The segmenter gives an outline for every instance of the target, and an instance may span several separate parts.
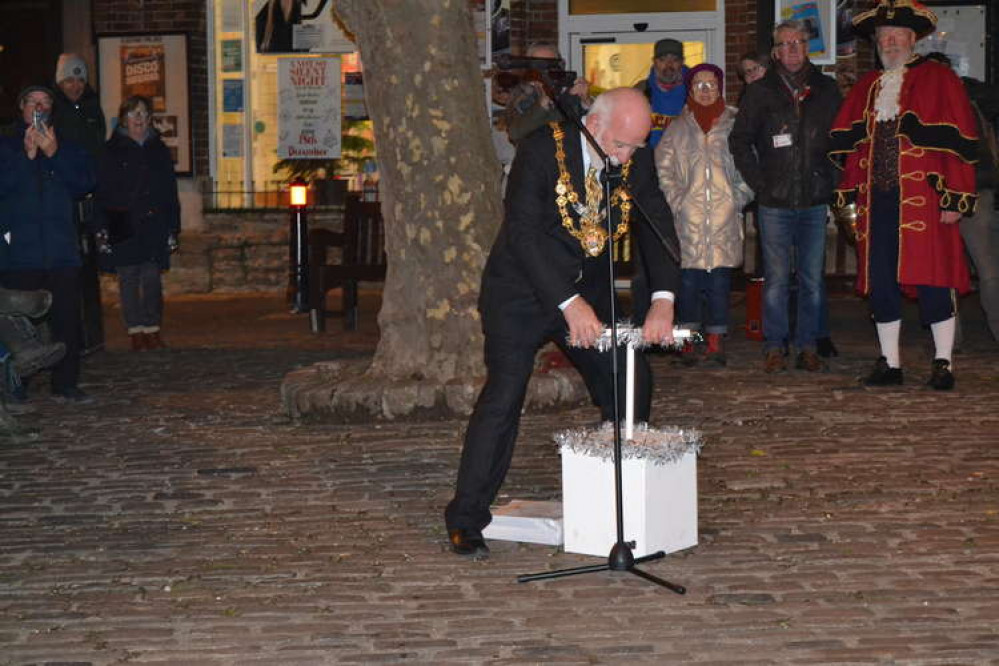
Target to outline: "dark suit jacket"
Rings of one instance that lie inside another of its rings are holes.
[[[609,323],[610,290],[606,251],[594,259],[585,255],[579,242],[564,228],[555,202],[558,173],[552,129],[546,125],[519,142],[506,190],[505,218],[492,249],[483,275],[479,306],[486,332],[510,331],[512,327],[552,327],[561,317],[558,305],[576,293],[585,298],[604,322]],[[659,188],[650,148],[646,147],[635,152],[627,181],[634,197],[649,214],[664,236],[677,244],[672,214]],[[680,276],[679,266],[671,259],[654,234],[641,219],[636,206],[632,208],[631,225],[642,260],[649,270],[651,291],[678,291]],[[564,124],[566,163],[575,191],[584,199],[585,193],[581,139],[578,128]],[[620,211],[614,208],[615,222]]]

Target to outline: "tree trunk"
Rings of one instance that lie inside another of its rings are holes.
[[[481,272],[501,218],[499,165],[493,149],[476,44],[476,34],[466,0],[335,0],[334,9],[355,37],[363,62],[366,103],[373,122],[385,225],[388,268],[379,318],[381,336],[368,377],[438,383],[482,375],[482,339],[477,304]]]

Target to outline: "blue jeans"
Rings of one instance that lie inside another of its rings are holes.
[[[731,287],[731,267],[719,267],[710,271],[701,269],[681,269],[681,289],[678,300],[678,323],[680,327],[700,330],[703,322],[705,334],[725,334],[728,330],[728,321],[729,299]],[[705,304],[707,312],[704,318]]]
[[[782,348],[789,332],[788,307],[792,261],[796,272],[798,290],[796,325],[794,344],[796,348],[814,350],[825,296],[824,275],[827,208],[823,205],[800,209],[772,208],[760,205],[759,210],[759,226],[763,255],[765,281],[764,286],[763,311],[764,350]]]

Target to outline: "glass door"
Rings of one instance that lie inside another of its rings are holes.
[[[713,50],[714,30],[688,30],[684,31],[659,31],[608,33],[577,33],[569,35],[569,67],[588,80],[596,92],[616,87],[629,87],[649,77],[655,41],[665,38],[677,39],[683,43],[685,64],[690,67],[708,60]]]

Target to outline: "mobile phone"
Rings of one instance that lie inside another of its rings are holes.
[[[35,109],[32,116],[32,125],[35,130],[36,131],[42,134],[46,134],[46,126],[45,124],[48,119],[48,114],[41,110]]]

